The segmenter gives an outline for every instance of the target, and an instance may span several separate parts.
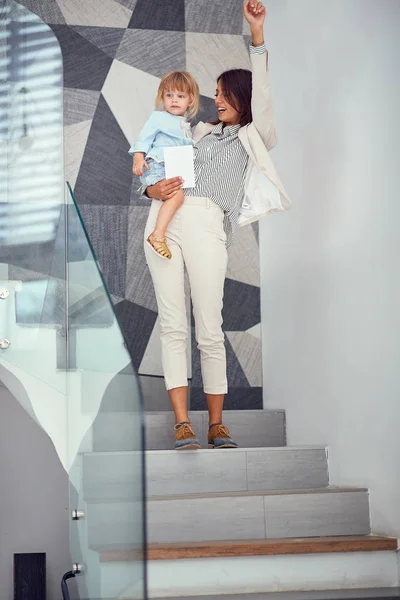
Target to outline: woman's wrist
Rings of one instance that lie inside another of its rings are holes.
[[[253,46],[260,46],[265,43],[264,42],[264,32],[262,27],[258,27],[256,28],[252,28],[251,30],[252,42]]]

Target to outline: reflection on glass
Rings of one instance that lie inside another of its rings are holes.
[[[3,362],[19,379],[24,378],[25,385],[36,385],[38,397],[32,401],[34,413],[51,436],[64,464],[67,443],[61,434],[65,412],[66,377],[64,372],[66,350],[65,277],[65,230],[63,164],[62,58],[59,45],[51,29],[35,15],[16,2],[6,0],[0,3],[0,280],[7,284],[11,295],[1,307],[0,320],[2,335],[8,338],[11,346],[1,356]],[[49,411],[53,416],[44,417]]]
[[[68,350],[69,440],[71,495],[71,506],[86,513],[86,520],[78,521],[71,529],[71,554],[76,562],[85,561],[87,574],[85,578],[77,578],[81,595],[85,598],[85,585],[89,598],[116,598],[128,591],[131,599],[145,598],[144,470],[142,405],[138,381],[108,294],[71,192],[67,201],[68,327]],[[122,425],[124,432],[129,431],[129,439],[119,434]]]
[[[66,190],[63,177],[62,58],[58,43],[51,29],[36,16],[14,1],[4,0],[0,5],[0,295],[5,288],[9,296],[0,300],[0,338],[9,339],[9,347],[0,350],[0,377],[10,374],[21,384],[24,395],[14,395],[50,437],[70,482],[70,515],[75,509],[85,518],[70,520],[70,563],[81,565],[81,572],[75,579],[81,600],[97,600],[125,595],[142,600],[145,596],[143,461],[143,431],[141,397],[137,379],[107,291],[70,190]],[[121,439],[121,426],[130,434]]]

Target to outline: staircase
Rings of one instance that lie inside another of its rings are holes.
[[[281,591],[393,587],[398,585],[396,554],[397,540],[371,535],[368,490],[359,488],[337,488],[329,485],[328,451],[323,447],[286,447],[284,411],[226,411],[225,418],[241,448],[234,450],[203,450],[192,452],[177,452],[170,449],[174,422],[172,413],[146,413],[148,518],[149,598],[195,597],[201,595],[259,593]],[[89,546],[100,555],[102,597],[134,600],[136,590],[130,586],[131,570],[138,552],[129,545],[132,528],[137,527],[134,516],[137,501],[131,472],[140,455],[133,450],[134,415],[122,412],[99,413],[93,428],[92,452],[86,452],[83,458],[84,492],[87,505]],[[207,448],[207,413],[195,412],[190,417],[203,448]]]

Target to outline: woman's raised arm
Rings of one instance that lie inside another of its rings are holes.
[[[252,40],[254,46],[261,46],[264,42],[264,38],[263,27],[265,19],[266,14],[266,10],[262,3],[255,0],[248,0],[244,3],[243,8],[244,15],[249,25],[251,30]]]
[[[270,90],[270,86],[268,68],[268,55],[264,48],[264,33],[263,28],[266,15],[266,10],[262,3],[255,0],[247,0],[243,6],[244,15],[250,26],[254,51],[250,53],[252,68],[253,81],[252,102],[252,111],[253,123],[264,142],[268,150],[272,149],[277,143],[274,121],[273,109]],[[257,52],[257,48],[260,48],[261,52]]]

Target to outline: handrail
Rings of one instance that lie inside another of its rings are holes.
[[[75,575],[72,570],[64,574],[61,581],[61,589],[63,597],[63,600],[70,600],[70,596],[68,587],[67,582],[67,580],[75,577]]]

